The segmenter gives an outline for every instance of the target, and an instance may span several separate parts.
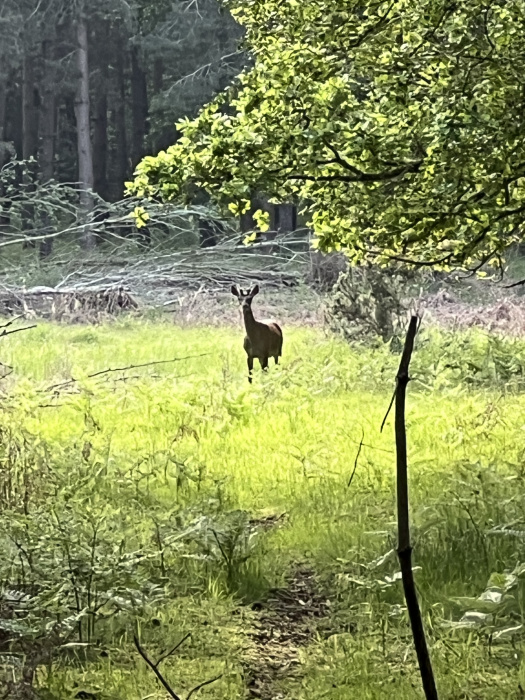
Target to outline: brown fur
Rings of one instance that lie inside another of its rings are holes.
[[[273,357],[276,365],[282,353],[283,335],[280,327],[275,321],[259,321],[255,320],[251,306],[254,296],[260,291],[257,284],[250,291],[244,292],[235,285],[231,289],[232,294],[237,297],[242,309],[246,333],[244,341],[244,348],[247,355],[247,361],[249,373],[248,380],[252,381],[253,360],[257,357],[263,370],[267,371],[269,357]]]

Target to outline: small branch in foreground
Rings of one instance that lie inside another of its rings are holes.
[[[158,664],[152,661],[148,656],[140,644],[138,637],[134,634],[134,643],[137,650],[140,655],[146,663],[152,670],[156,676],[159,681],[173,700],[183,700],[180,696],[176,694],[165,679],[161,673],[158,668]]]
[[[364,444],[364,430],[362,430],[362,435],[357,452],[354,463],[354,467],[351,475],[349,479],[347,484],[347,488],[349,488],[350,487],[356,472],[358,464],[358,460]]]
[[[409,368],[419,321],[418,315],[411,318],[396,379],[395,404],[395,431],[397,466],[397,505],[398,527],[398,547],[397,552],[400,563],[405,598],[424,691],[427,700],[438,700],[438,696],[416,591],[412,565],[412,551],[410,536],[407,448],[405,416],[406,390],[409,380]]]
[[[136,634],[133,636],[135,646],[139,654],[154,673],[159,681],[173,700],[183,700],[171,687],[158,668],[161,662],[173,654],[191,635],[191,633],[187,633],[172,649],[164,654],[155,662],[151,659],[141,645]],[[188,700],[202,688],[211,684],[222,678],[222,674],[218,676],[200,683],[188,692],[185,700]]]
[[[176,652],[191,636],[191,632],[189,632],[173,647],[168,651],[159,657],[155,665],[158,667],[162,661],[168,658]]]
[[[9,330],[6,329],[6,327],[2,327],[5,329],[0,332],[0,338],[2,338],[8,335],[13,334],[18,332],[32,329],[38,327],[36,326],[38,325],[34,324],[33,325],[25,327]],[[9,325],[11,324],[7,324],[5,325]]]
[[[177,358],[173,358],[168,360],[159,360],[116,368],[110,368],[92,373],[88,374],[86,378],[94,378],[105,374],[152,366],[177,362],[185,360],[196,359],[213,354],[211,353],[201,353],[201,354]],[[51,391],[56,389],[60,389],[78,382],[79,380],[72,378],[72,379],[49,386],[45,391]]]
[[[25,317],[21,313],[5,323],[0,325],[0,329],[2,329],[6,328],[10,326],[18,320]]]
[[[221,678],[222,674],[218,676],[203,682],[194,687],[188,694],[186,700],[190,700],[190,698],[202,688],[215,682]]]
[[[380,432],[381,434],[385,425],[392,408],[394,404],[395,398],[396,400],[397,386],[394,391],[389,405],[380,427]]]

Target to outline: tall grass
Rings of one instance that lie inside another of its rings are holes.
[[[50,698],[64,700],[83,690],[102,698],[162,698],[129,641],[137,626],[147,646],[162,650],[191,630],[193,639],[165,664],[175,687],[185,689],[222,672],[222,680],[201,691],[203,698],[244,698],[242,658],[252,643],[248,634],[257,617],[248,604],[263,598],[297,561],[314,567],[329,603],[329,616],[317,623],[310,645],[302,650],[301,674],[279,680],[283,698],[387,698],[395,691],[401,700],[421,697],[395,557],[395,515],[393,431],[391,418],[381,434],[380,425],[391,395],[398,358],[386,349],[353,348],[313,330],[285,332],[284,365],[256,374],[252,387],[247,384],[241,332],[217,329],[179,329],[167,323],[134,320],[87,328],[40,324],[36,330],[2,339],[0,359],[15,369],[2,383],[4,394],[1,416],[4,501],[2,579],[21,577],[15,542],[27,537],[51,590],[55,584],[48,567],[66,567],[61,556],[66,538],[84,567],[94,524],[98,529],[95,574],[87,577],[98,596],[112,592],[93,629],[81,622],[89,646],[56,653],[53,664],[40,672],[40,683]],[[440,690],[444,698],[518,699],[525,670],[522,661],[523,586],[519,564],[525,561],[524,379],[525,343],[479,333],[457,334],[432,331],[419,338],[408,402],[409,471],[414,525],[416,574]],[[516,582],[507,589],[492,582],[502,598],[476,602],[493,574],[515,571]],[[24,469],[32,473],[31,522],[21,517],[25,481],[16,481]],[[283,526],[262,531],[253,520],[287,513]],[[131,367],[163,359],[174,362]],[[66,595],[63,589],[54,605],[61,606]],[[365,444],[355,465],[360,439]]]

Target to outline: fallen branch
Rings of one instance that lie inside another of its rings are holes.
[[[142,368],[152,366],[182,361],[192,359],[197,359],[202,357],[211,355],[213,353],[201,353],[201,354],[177,358],[173,358],[168,360],[160,360],[137,364],[116,368],[110,368],[92,373],[87,375],[86,378],[94,378],[109,373],[125,371],[132,369]],[[45,391],[50,391],[67,387],[78,382],[80,380],[72,378],[72,379],[49,386]]]
[[[12,319],[3,324],[0,325],[0,329],[6,328],[12,325],[13,323],[22,318],[24,318],[24,315],[22,314],[16,316]]]
[[[406,391],[409,380],[409,368],[419,321],[418,316],[412,316],[410,322],[396,379],[395,402],[395,431],[397,466],[397,505],[398,527],[398,545],[397,552],[400,564],[405,598],[425,696],[427,700],[439,700],[418,601],[412,567],[412,550],[410,538],[407,449],[405,417]]]
[[[133,637],[135,646],[139,654],[154,673],[159,681],[173,700],[182,700],[181,696],[176,693],[164,677],[159,668],[160,663],[173,654],[192,634],[188,633],[169,651],[164,654],[155,662],[150,658],[139,642],[137,635]],[[222,676],[222,674],[218,676],[200,683],[191,690],[185,698],[188,700],[201,689],[219,680]]]
[[[4,330],[0,333],[0,338],[2,338],[8,335],[13,334],[18,332],[32,329],[38,327],[36,326],[38,325],[34,324],[33,325],[25,327],[9,330],[8,330],[4,326]],[[6,324],[9,325],[11,324]]]

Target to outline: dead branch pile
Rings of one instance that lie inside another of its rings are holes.
[[[86,322],[95,323],[109,317],[113,317],[123,312],[138,309],[138,303],[126,288],[122,286],[114,287],[78,289],[56,289],[48,287],[36,287],[25,290],[7,289],[0,291],[0,315],[7,316],[14,314],[20,314],[27,318],[36,317],[72,323],[79,322]]]

